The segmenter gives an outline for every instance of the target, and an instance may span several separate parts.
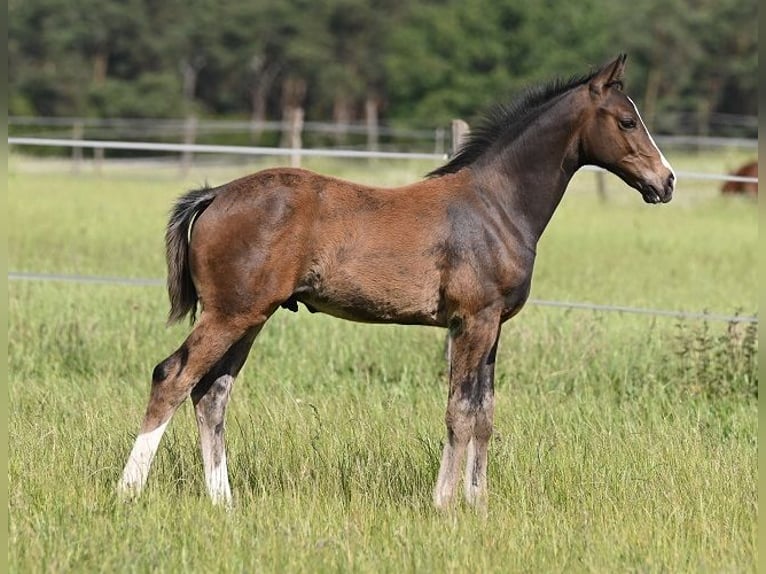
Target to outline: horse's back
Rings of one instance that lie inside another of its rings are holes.
[[[457,179],[452,177],[442,182],[427,180],[409,186],[388,188],[370,186],[293,168],[266,169],[217,187],[216,196],[194,224],[190,254],[193,277],[203,299],[232,298],[245,307],[268,307],[283,303],[299,291],[318,308],[350,318],[358,302],[365,301],[370,310],[361,320],[370,320],[378,313],[383,321],[434,322],[435,305],[429,301],[427,318],[409,309],[422,307],[424,294],[438,293],[439,272],[431,260],[434,249],[449,231],[446,216],[448,203],[455,193]],[[252,299],[265,292],[271,293],[270,300],[256,305]]]

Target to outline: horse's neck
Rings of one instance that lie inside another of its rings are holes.
[[[498,205],[508,212],[508,218],[524,237],[530,248],[534,248],[561,200],[568,184],[580,164],[576,142],[572,136],[575,114],[565,112],[557,118],[544,118],[505,148],[474,168],[475,180],[482,190],[493,195]]]

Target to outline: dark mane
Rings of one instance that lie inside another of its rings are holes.
[[[456,172],[473,163],[486,151],[502,139],[506,143],[522,133],[535,117],[537,112],[548,102],[574,88],[589,82],[600,70],[596,70],[587,75],[575,76],[565,80],[558,78],[548,83],[529,88],[509,104],[498,104],[491,108],[471,131],[465,142],[446,164],[428,173],[426,177],[436,177]]]

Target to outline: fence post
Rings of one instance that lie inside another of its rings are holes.
[[[596,182],[597,194],[599,198],[602,202],[605,202],[607,198],[606,189],[606,184],[605,182],[606,176],[604,171],[599,170],[595,172]]]
[[[104,157],[104,153],[105,153],[103,148],[94,148],[94,166],[96,173],[100,174],[102,171]]]
[[[184,145],[192,145],[196,142],[197,120],[196,116],[192,115],[187,118],[184,127]],[[193,162],[193,153],[189,150],[183,150],[181,157],[181,172],[183,176],[189,175],[188,174]]]
[[[461,119],[453,119],[451,123],[452,141],[452,147],[450,156],[454,156],[463,144],[470,131],[467,122]]]
[[[367,147],[368,151],[378,152],[379,147],[379,136],[378,113],[378,101],[373,97],[368,97],[365,102],[365,118],[367,133]]]
[[[82,147],[72,147],[72,171],[75,173],[79,173],[82,164],[83,156],[83,152]],[[79,119],[74,122],[72,129],[72,140],[82,140],[84,133],[84,125],[82,120]]]
[[[434,153],[439,154],[444,154],[445,144],[444,140],[445,138],[445,129],[442,127],[437,127],[435,130],[435,134],[434,138],[435,140]]]
[[[293,151],[290,155],[290,163],[291,167],[300,167],[301,163],[301,156],[299,152],[302,147],[302,131],[303,127],[304,111],[302,107],[297,106],[290,109],[288,116],[288,127],[287,139],[288,147]]]

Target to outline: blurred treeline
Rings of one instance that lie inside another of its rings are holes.
[[[628,90],[640,103],[648,123],[660,122],[662,131],[677,131],[691,114],[703,132],[716,115],[757,115],[757,0],[575,0],[78,0],[9,0],[9,114],[96,117],[183,117],[192,115],[278,120],[291,108],[304,108],[306,120],[363,121],[373,118],[395,124],[434,126],[455,117],[470,119],[490,103],[507,99],[527,85],[554,77],[585,73],[623,51],[629,53]]]

